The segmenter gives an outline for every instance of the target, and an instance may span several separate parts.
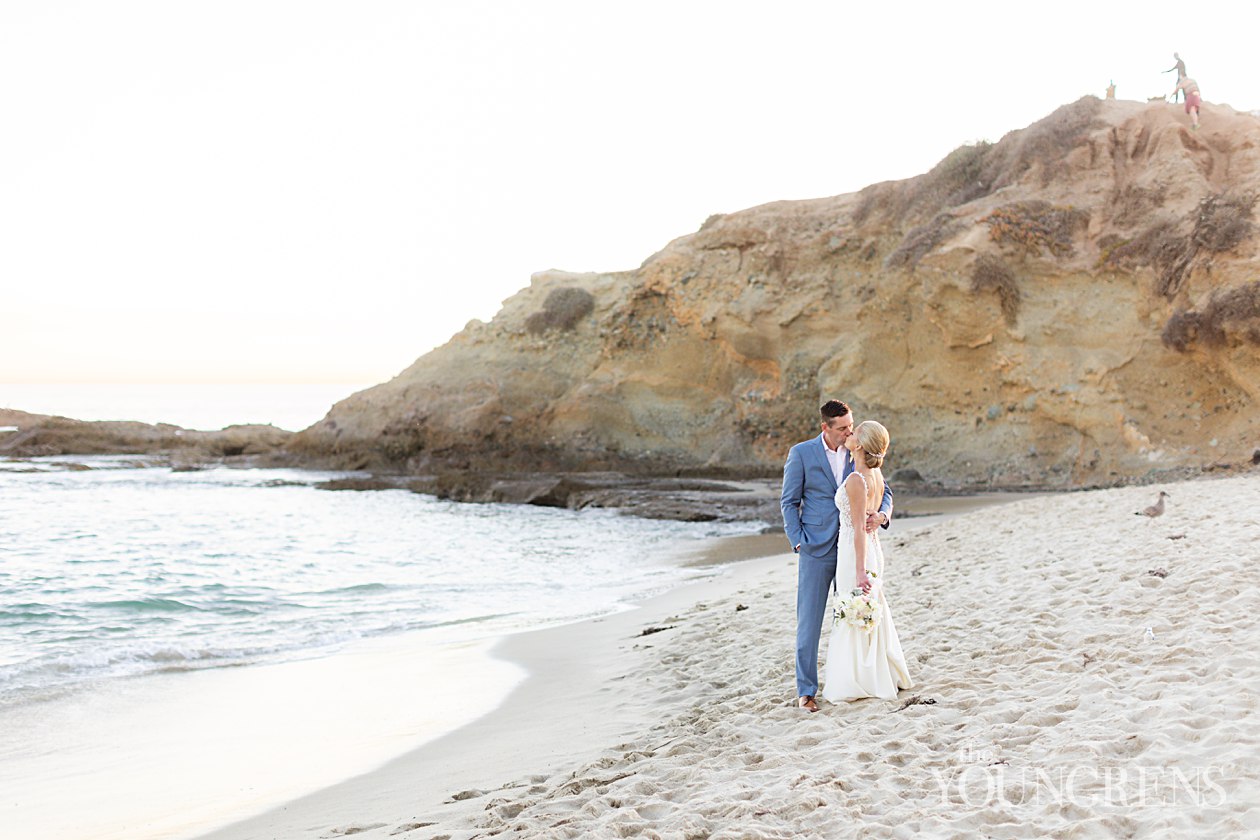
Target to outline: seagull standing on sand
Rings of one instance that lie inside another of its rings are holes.
[[[1147,507],[1136,514],[1154,518],[1162,515],[1165,511],[1165,498],[1169,496],[1166,492],[1161,490],[1156,503]]]

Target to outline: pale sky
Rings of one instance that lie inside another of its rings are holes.
[[[0,382],[376,382],[388,379],[477,317],[486,320],[539,269],[627,270],[710,216],[777,200],[829,196],[924,172],[958,144],[994,140],[1114,81],[1120,98],[1144,100],[1173,89],[1172,51],[1179,51],[1209,102],[1260,109],[1255,39],[1260,14],[1222,3],[1059,3],[619,2],[321,2],[314,0],[75,2],[0,2],[0,306]]]

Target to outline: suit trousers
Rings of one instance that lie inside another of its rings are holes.
[[[795,659],[797,696],[816,696],[818,692],[818,652],[828,593],[834,581],[836,572],[836,552],[833,547],[828,560],[806,554],[802,551],[798,558],[798,580],[796,614],[797,620],[796,651]]]

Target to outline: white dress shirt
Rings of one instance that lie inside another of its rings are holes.
[[[843,454],[838,450],[832,450],[823,437],[824,448],[828,463],[831,468],[838,487],[842,483],[842,479],[845,462],[844,458],[848,454],[846,449]]]

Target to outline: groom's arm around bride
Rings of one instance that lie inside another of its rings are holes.
[[[842,481],[853,470],[852,461],[843,444],[854,429],[853,416],[847,405],[839,400],[831,400],[822,407],[821,433],[818,437],[796,444],[789,452],[784,468],[781,502],[785,532],[794,551],[834,559],[838,529],[838,511],[835,504],[835,494]],[[886,485],[880,507],[868,517],[867,532],[877,525],[887,528],[891,521],[894,500],[891,488]]]

